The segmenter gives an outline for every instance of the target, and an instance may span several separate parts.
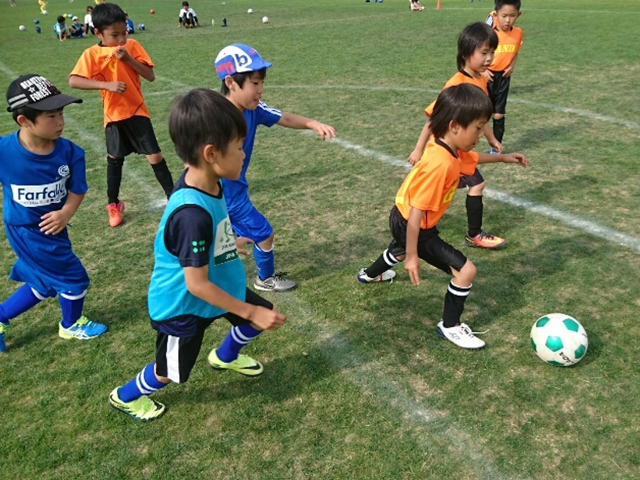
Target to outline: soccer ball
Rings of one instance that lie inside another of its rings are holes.
[[[67,18],[71,18],[74,16],[71,14],[67,14]]]
[[[138,25],[138,30],[141,31],[145,30],[145,25],[141,23],[139,24]]]
[[[48,13],[47,10],[42,10],[42,14],[45,15],[49,14]]]
[[[247,11],[247,13],[251,14],[253,13],[253,9],[249,8]]]
[[[37,19],[34,19],[34,24],[36,24],[36,25],[40,23],[39,19],[35,18]]]
[[[154,9],[150,9],[150,14],[155,14],[155,10]]]
[[[26,27],[24,25],[20,25],[19,28],[20,31],[22,31],[26,30]]]
[[[577,320],[567,315],[559,313],[552,313],[539,318],[532,327],[530,336],[532,348],[541,359],[549,364],[557,366],[570,366],[576,364],[585,356],[588,346],[588,339],[586,331]]]
[[[265,24],[269,23],[269,20],[267,16],[264,16],[262,19],[262,23]]]

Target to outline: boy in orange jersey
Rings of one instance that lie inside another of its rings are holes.
[[[101,39],[100,43],[85,50],[69,76],[69,85],[73,88],[88,90],[100,90],[103,101],[107,149],[107,186],[109,222],[111,227],[117,227],[122,221],[122,216],[125,206],[119,199],[119,194],[124,158],[133,152],[145,155],[152,167],[156,177],[168,198],[173,188],[173,179],[158,144],[142,94],[140,76],[149,81],[154,81],[153,64],[143,47],[136,41],[127,37],[126,28],[126,14],[118,5],[110,3],[102,3],[93,8],[92,17],[95,33]]]
[[[495,9],[487,19],[486,23],[493,27],[498,37],[498,46],[495,53],[493,62],[483,74],[487,78],[489,96],[494,106],[493,123],[493,132],[497,140],[501,143],[503,138],[505,121],[504,117],[511,76],[523,41],[523,33],[521,29],[513,25],[520,15],[521,0],[495,0]]]
[[[458,72],[445,84],[444,89],[461,84],[472,84],[480,88],[488,95],[487,81],[483,74],[493,60],[494,52],[499,42],[496,34],[486,23],[476,22],[465,27],[458,38],[458,49],[457,60]],[[475,171],[462,177],[460,183],[460,188],[469,187],[466,203],[468,226],[465,242],[467,246],[494,249],[504,246],[507,241],[503,238],[489,234],[482,229],[483,217],[483,191],[486,183],[477,168]],[[408,160],[413,166],[422,158],[425,146],[431,135],[430,122],[428,118],[424,126],[414,150]],[[501,153],[502,147],[494,135],[490,127],[487,123],[484,127],[484,134],[495,153]],[[435,101],[424,110],[428,117],[432,114]]]
[[[360,271],[358,278],[363,283],[384,280],[383,275],[393,273],[389,269],[402,260],[414,286],[420,283],[420,259],[453,276],[446,293],[442,318],[436,327],[438,335],[465,349],[480,349],[485,345],[460,319],[476,273],[476,267],[460,252],[439,237],[436,225],[445,212],[457,191],[461,176],[474,172],[478,163],[517,163],[525,167],[529,161],[520,153],[488,155],[472,152],[483,132],[484,126],[492,115],[492,106],[490,100],[477,86],[462,84],[443,90],[439,95],[431,116],[431,129],[433,136],[426,148],[422,158],[406,177],[396,196],[389,222],[393,239],[381,256],[369,267]]]

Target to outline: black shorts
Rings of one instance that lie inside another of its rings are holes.
[[[124,120],[109,123],[106,127],[105,131],[107,148],[108,155],[114,158],[123,158],[131,153],[135,153],[147,155],[158,153],[161,151],[154,132],[151,121],[148,117],[140,116],[134,116]]]
[[[473,174],[474,175],[466,176],[464,175],[460,177],[458,188],[472,187],[480,184],[484,182],[484,178],[483,177],[477,168],[476,169]]]
[[[186,382],[201,350],[202,342],[205,331],[215,319],[200,320],[196,334],[190,337],[179,337],[163,333],[158,330],[156,342],[156,373],[160,376],[169,378],[172,382],[179,383]],[[246,289],[246,303],[272,309],[273,305],[251,290]],[[231,313],[223,315],[233,326],[250,323],[249,321]]]
[[[502,77],[503,72],[493,72],[493,81],[487,85],[489,97],[493,105],[494,113],[505,114],[507,99],[510,83],[510,77]]]
[[[467,262],[465,255],[443,240],[439,237],[439,233],[436,227],[424,230],[421,228],[418,239],[418,255],[420,259],[450,275],[452,273],[450,268],[460,271]],[[406,241],[407,221],[402,216],[395,205],[390,214],[389,223],[393,239],[388,248],[390,253],[395,257],[401,256],[406,254]]]

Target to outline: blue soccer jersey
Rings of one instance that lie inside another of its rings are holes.
[[[5,224],[17,226],[37,226],[44,214],[59,210],[64,206],[69,192],[81,195],[87,191],[84,150],[67,139],[59,138],[52,152],[45,155],[36,154],[27,150],[19,143],[18,131],[8,136],[0,137],[0,181],[3,187],[4,200],[3,217]]]
[[[241,174],[238,180],[234,180],[222,179],[227,208],[233,224],[234,218],[241,218],[250,213],[253,208],[249,199],[248,192],[248,183],[246,177],[246,173],[251,159],[257,127],[263,125],[270,127],[277,123],[280,119],[282,115],[281,111],[269,107],[261,101],[255,110],[251,110],[245,109],[243,114],[247,124],[247,135],[244,142],[243,147],[245,158]]]

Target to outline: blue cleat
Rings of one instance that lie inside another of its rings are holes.
[[[100,336],[107,331],[107,327],[104,325],[90,320],[84,316],[82,316],[72,325],[68,328],[64,328],[60,321],[59,328],[59,336],[64,339],[71,339],[73,338],[81,340],[89,340]]]

